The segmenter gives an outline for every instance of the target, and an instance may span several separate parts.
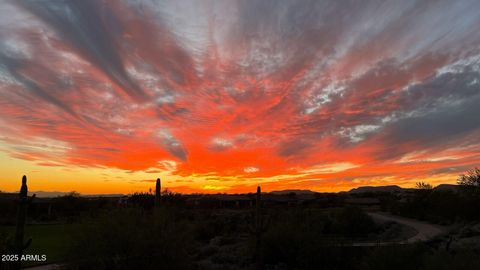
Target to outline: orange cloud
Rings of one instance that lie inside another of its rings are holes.
[[[14,190],[17,177],[27,171],[42,178],[38,187],[47,190],[73,189],[89,193],[99,193],[111,189],[124,193],[148,189],[150,182],[160,176],[168,180],[169,188],[183,192],[246,192],[259,183],[266,189],[306,188],[321,191],[338,191],[361,185],[397,184],[407,186],[417,181],[454,182],[456,174],[480,163],[479,95],[480,79],[480,35],[471,31],[479,24],[478,3],[432,4],[426,10],[423,1],[389,3],[378,7],[374,0],[349,6],[334,0],[326,10],[321,2],[308,4],[300,2],[280,4],[273,2],[208,3],[195,1],[187,5],[172,2],[161,7],[149,2],[86,1],[80,3],[56,2],[1,3],[0,12],[0,137],[1,169],[5,171],[0,189]]]

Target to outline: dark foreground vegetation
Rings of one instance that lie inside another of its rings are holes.
[[[382,205],[384,209],[393,213],[435,223],[444,224],[451,224],[460,221],[468,222],[478,220],[480,213],[480,170],[476,168],[459,177],[458,186],[449,186],[444,185],[445,189],[439,188],[434,188],[430,185],[422,182],[417,183],[417,189],[409,196],[402,201],[398,194],[385,197]]]
[[[416,189],[388,192],[372,189],[365,192],[355,192],[332,194],[311,193],[307,194],[291,193],[274,194],[212,195],[185,196],[169,192],[139,193],[117,198],[86,198],[75,193],[47,200],[35,199],[29,206],[24,239],[32,238],[32,244],[23,251],[27,254],[48,254],[48,263],[61,262],[66,269],[480,269],[480,212],[479,171],[473,171],[459,179],[459,186],[435,187],[420,182]],[[449,230],[443,235],[422,243],[398,244],[412,236],[408,229],[393,223],[381,223],[372,219],[366,212],[382,211],[444,225]],[[9,255],[17,226],[17,201],[1,198],[0,203],[1,214],[0,239],[0,253]],[[3,261],[0,267],[4,269],[14,269]],[[362,243],[379,243],[379,245],[362,245]]]

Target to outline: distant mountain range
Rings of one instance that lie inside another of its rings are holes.
[[[30,191],[28,195],[30,196],[36,193],[36,197],[41,198],[48,198],[68,195],[72,192],[67,192],[49,191]],[[79,194],[83,197],[119,197],[124,196],[124,194]]]
[[[414,188],[403,188],[396,185],[388,185],[386,186],[365,186],[354,188],[346,192],[350,194],[368,193],[387,192],[391,193],[398,192],[410,191]],[[32,191],[28,193],[31,195],[35,194],[39,198],[49,198],[53,197],[64,196],[70,194],[71,192],[45,191]],[[285,195],[293,193],[297,195],[310,195],[316,193],[315,191],[299,189],[287,189],[289,190],[272,191],[267,193],[278,195]],[[455,192],[458,191],[459,187],[458,185],[450,184],[440,184],[433,189],[436,190],[447,191],[451,191]],[[81,194],[82,197],[118,197],[125,196],[124,194]]]
[[[369,193],[373,193],[384,192],[390,193],[410,191],[414,190],[414,188],[403,188],[399,186],[395,185],[388,185],[386,186],[365,186],[354,188],[346,192],[350,194]],[[292,190],[286,190],[268,192],[271,194],[282,195],[293,193],[298,195],[313,194],[318,193],[310,190],[306,190],[290,189]],[[458,191],[459,187],[458,185],[450,184],[441,184],[433,188],[434,190],[445,191],[451,191],[455,192]]]
[[[460,187],[459,185],[449,184],[440,184],[434,188],[434,190],[449,191],[457,192],[458,191]]]
[[[270,194],[281,195],[289,194],[293,193],[299,195],[309,194],[313,194],[317,192],[315,192],[310,190],[306,190],[290,189],[292,190],[287,190],[275,191],[269,192]]]
[[[396,185],[389,185],[387,186],[364,186],[356,188],[351,189],[351,190],[347,192],[353,194],[358,193],[377,192],[400,192],[406,189],[400,187]]]
[[[356,188],[351,189],[351,190],[347,192],[351,194],[373,192],[371,193],[380,192],[387,192],[391,193],[396,192],[401,192],[414,190],[414,188],[403,188],[396,185],[389,185],[387,186],[364,186]],[[458,185],[450,184],[441,184],[433,188],[434,190],[443,191],[451,191],[455,192],[458,191],[459,187]]]

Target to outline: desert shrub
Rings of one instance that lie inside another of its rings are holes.
[[[275,222],[271,224],[271,226],[266,233],[263,240],[263,247],[262,245],[264,259],[266,264],[271,264],[273,265],[281,263],[285,264],[288,266],[294,266],[297,264],[298,250],[301,243],[302,235],[301,237],[302,230],[299,223],[292,219],[287,218],[282,222]],[[253,250],[252,246],[251,250]]]
[[[461,174],[456,182],[460,185],[467,191],[470,192],[474,192],[478,194],[476,195],[480,194],[480,170],[479,168],[475,168],[471,170],[470,170],[464,174]]]
[[[150,210],[153,209],[154,203],[154,194],[145,192],[138,192],[131,194],[128,198],[128,204],[132,206],[139,207],[146,210]]]
[[[363,251],[359,249],[346,247],[340,247],[330,234],[334,233],[347,232],[356,235],[358,230],[352,228],[356,221],[360,224],[370,224],[370,220],[368,216],[365,217],[363,212],[359,213],[360,209],[349,209],[338,209],[331,215],[325,212],[311,209],[301,210],[284,211],[272,217],[272,221],[269,228],[263,238],[262,251],[265,264],[274,267],[278,267],[283,266],[287,269],[351,269],[351,267]],[[334,224],[341,224],[342,228],[339,229],[327,228]],[[352,219],[345,217],[352,214]],[[361,229],[362,232],[368,229]]]
[[[401,245],[373,248],[371,252],[366,254],[358,265],[360,269],[371,270],[384,269],[401,270],[408,269],[431,270],[455,269],[468,270],[480,269],[480,259],[474,251],[470,250],[459,250],[455,252],[448,252],[441,250],[430,249],[425,245],[420,243],[413,245]]]
[[[167,209],[162,209],[153,216],[137,209],[127,209],[120,211],[112,212],[92,224],[84,225],[83,229],[74,238],[73,246],[70,253],[72,263],[69,268],[76,269],[187,269],[192,268],[188,249],[192,246],[191,231],[189,227],[180,216]]]
[[[399,203],[391,207],[392,212],[398,214],[435,223],[449,224],[454,222],[459,219],[468,221],[480,219],[480,213],[478,209],[480,206],[480,197],[470,192],[457,192],[437,190],[416,190],[412,197],[406,203]]]
[[[438,251],[429,253],[424,256],[423,263],[423,269],[428,270],[448,270],[452,269],[459,270],[471,270],[480,269],[480,257],[473,250],[465,249],[466,250],[461,250],[451,253],[444,251]]]
[[[16,200],[8,200],[0,199],[0,210],[1,208],[0,223],[2,225],[11,225],[15,224],[16,213],[17,209],[17,204]]]
[[[194,226],[194,233],[195,239],[202,243],[207,243],[213,238],[218,235],[222,234],[224,228],[223,224],[225,220],[220,216],[213,214],[213,211],[206,210],[208,211],[201,211],[195,215],[193,220]]]
[[[351,269],[363,251],[362,249],[338,246],[334,241],[324,237],[320,231],[301,226],[295,226],[292,224],[284,224],[286,225],[277,226],[268,231],[264,238],[263,251],[264,261],[266,265],[272,268],[276,268],[283,266],[287,269]]]
[[[397,245],[393,246],[378,247],[373,249],[372,252],[363,257],[362,262],[359,266],[360,269],[381,270],[379,269],[386,270],[384,269],[392,270],[417,269],[421,269],[422,263],[423,255],[426,251],[426,247],[422,245],[408,245],[402,246]]]
[[[81,213],[88,210],[89,206],[89,202],[87,198],[81,197],[79,193],[73,191],[68,194],[63,196],[55,197],[57,198],[52,198],[51,203],[54,210],[55,214],[66,219],[69,223],[75,221],[80,218]]]
[[[167,189],[162,192],[161,201],[164,204],[171,206],[184,206],[186,197],[182,195],[182,194],[170,191],[170,190]]]
[[[218,231],[216,230],[217,224],[211,220],[207,220],[205,221],[199,221],[195,227],[194,231],[195,239],[203,243],[207,243],[213,238],[216,236]]]
[[[430,185],[420,182],[417,184],[417,188],[408,202],[389,205],[392,212],[418,219],[427,220],[431,222],[446,224],[455,222],[459,219],[468,221],[480,219],[480,213],[478,209],[480,206],[480,169],[476,168],[464,174],[460,175],[457,182],[459,186],[456,191],[442,190],[434,190]]]
[[[216,211],[208,210],[197,210],[192,216],[191,222],[194,228],[195,239],[202,243],[208,243],[213,238],[217,236],[237,236],[240,232],[246,233],[247,228],[245,213],[215,210]]]
[[[132,194],[128,198],[128,203],[130,206],[139,207],[146,210],[150,210],[153,209],[155,196],[153,193],[145,192],[137,192]],[[175,206],[179,206],[184,205],[185,197],[178,193],[172,192],[168,190],[163,190],[161,198],[161,204],[164,205]]]
[[[8,249],[8,236],[6,233],[0,232],[0,255],[7,254],[9,254]],[[4,260],[0,260],[0,269],[5,269],[3,268],[5,263],[5,262],[2,261]]]
[[[331,220],[327,223],[324,231],[325,233],[336,234],[353,237],[365,236],[369,233],[376,231],[376,226],[374,222],[371,217],[367,215],[364,211],[357,207],[353,207],[349,206],[349,207],[342,208],[332,213]]]

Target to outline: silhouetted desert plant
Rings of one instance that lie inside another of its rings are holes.
[[[359,208],[357,207],[349,206],[337,210],[332,212],[329,222],[325,226],[325,233],[342,235],[354,237],[361,237],[373,232],[376,230],[376,226],[372,218]]]
[[[480,206],[480,196],[469,188],[467,188],[460,192],[456,192],[451,190],[431,190],[417,189],[407,201],[403,202],[390,202],[389,207],[392,213],[410,217],[435,223],[450,224],[462,220],[476,220],[480,219],[480,213],[478,209]]]
[[[52,204],[55,211],[57,215],[65,219],[68,223],[72,223],[78,220],[81,214],[89,209],[89,201],[85,197],[81,197],[79,193],[71,190],[68,194],[54,198],[52,198]]]
[[[5,233],[0,233],[0,255],[2,255],[9,254],[8,246],[9,242],[9,239],[7,234]],[[5,262],[2,260],[0,260],[0,269],[2,270],[6,269],[6,262]]]
[[[388,269],[397,270],[411,269],[426,270],[445,270],[454,269],[469,270],[480,269],[480,257],[473,250],[469,249],[458,250],[456,253],[447,252],[443,250],[437,250],[428,248],[425,244],[420,243],[409,245],[398,245],[374,248],[362,258],[362,261],[359,265],[359,269],[372,270]]]
[[[336,241],[325,236],[322,232],[322,223],[317,230],[314,226],[305,224],[303,225],[299,222],[283,222],[285,223],[271,224],[272,228],[265,234],[263,247],[264,251],[264,261],[267,267],[273,269],[351,269],[355,264],[354,262],[362,252],[362,250],[346,247],[338,246]]]
[[[250,232],[255,238],[254,255],[255,265],[256,263],[256,269],[263,269],[262,248],[262,236],[265,232],[268,226],[268,220],[262,215],[262,211],[261,188],[260,186],[257,187],[255,208],[253,224],[250,224],[249,228]]]
[[[189,252],[193,242],[190,226],[177,214],[162,207],[154,217],[136,209],[129,209],[111,212],[92,224],[86,224],[81,232],[75,236],[70,256],[72,262],[70,269],[190,269],[192,265]]]
[[[298,220],[293,212],[289,211],[284,213],[280,216],[275,215],[273,220],[269,229],[265,234],[263,244],[264,263],[271,265],[284,265],[293,268],[297,263],[299,248],[302,244],[302,240],[304,231],[301,222],[297,222]],[[314,233],[314,231],[307,231],[310,233]]]
[[[388,269],[395,270],[416,269],[420,269],[422,263],[423,253],[426,252],[426,246],[422,245],[396,245],[392,246],[388,246],[371,249],[373,250],[362,259],[361,269],[369,269],[373,270]]]
[[[415,185],[416,188],[420,190],[432,190],[433,188],[434,187],[430,184],[425,182],[417,182]]]
[[[25,243],[24,239],[24,235],[25,225],[27,217],[27,208],[36,195],[29,197],[28,196],[27,177],[23,175],[22,180],[21,188],[19,194],[17,210],[17,217],[16,221],[15,234],[13,240],[7,243],[7,254],[17,255],[19,259],[26,249],[31,245],[32,239],[28,239]],[[11,261],[9,269],[21,269],[21,260]]]
[[[457,250],[457,252],[449,252],[442,250],[431,251],[424,254],[423,259],[423,265],[422,269],[429,270],[448,270],[452,269],[459,270],[473,270],[480,269],[480,256],[478,256],[478,252],[473,251],[472,249],[465,248],[461,250]]]
[[[155,195],[155,201],[154,205],[157,210],[160,206],[161,202],[161,182],[160,178],[157,178],[156,182]]]
[[[264,260],[266,265],[273,268],[282,266],[286,269],[351,269],[354,262],[364,251],[340,246],[344,237],[352,235],[355,236],[362,236],[376,229],[376,227],[368,216],[359,209],[354,208],[334,209],[333,213],[320,209],[309,209],[298,208],[287,210],[284,209],[272,214],[270,226],[265,234],[263,242],[263,248]],[[359,229],[354,226],[359,224]]]
[[[181,194],[176,192],[173,192],[168,189],[164,189],[164,190],[161,194],[161,204],[164,204],[168,206],[168,207],[177,206],[184,206],[185,201],[185,197]]]
[[[224,228],[223,223],[224,219],[216,215],[211,211],[206,210],[198,213],[197,214],[192,222],[195,224],[194,231],[194,235],[196,240],[204,244],[209,242],[213,238],[218,235],[222,235]]]
[[[145,210],[148,210],[153,208],[155,199],[153,194],[146,192],[138,192],[131,194],[128,198],[128,205],[141,208]]]
[[[155,207],[156,201],[156,195],[148,192],[138,192],[131,194],[128,198],[128,206],[139,207],[145,210],[151,210]],[[160,199],[160,203],[157,205],[179,206],[183,206],[185,199],[181,194],[173,192],[167,189],[166,189],[160,193],[162,194],[158,198]]]
[[[0,209],[2,209],[2,213],[0,216],[0,225],[14,225],[16,221],[17,206],[17,202],[13,200],[0,200]]]
[[[463,190],[472,191],[476,193],[480,193],[480,170],[479,168],[475,168],[461,175],[460,175],[457,181],[459,185],[460,185],[465,189]]]

